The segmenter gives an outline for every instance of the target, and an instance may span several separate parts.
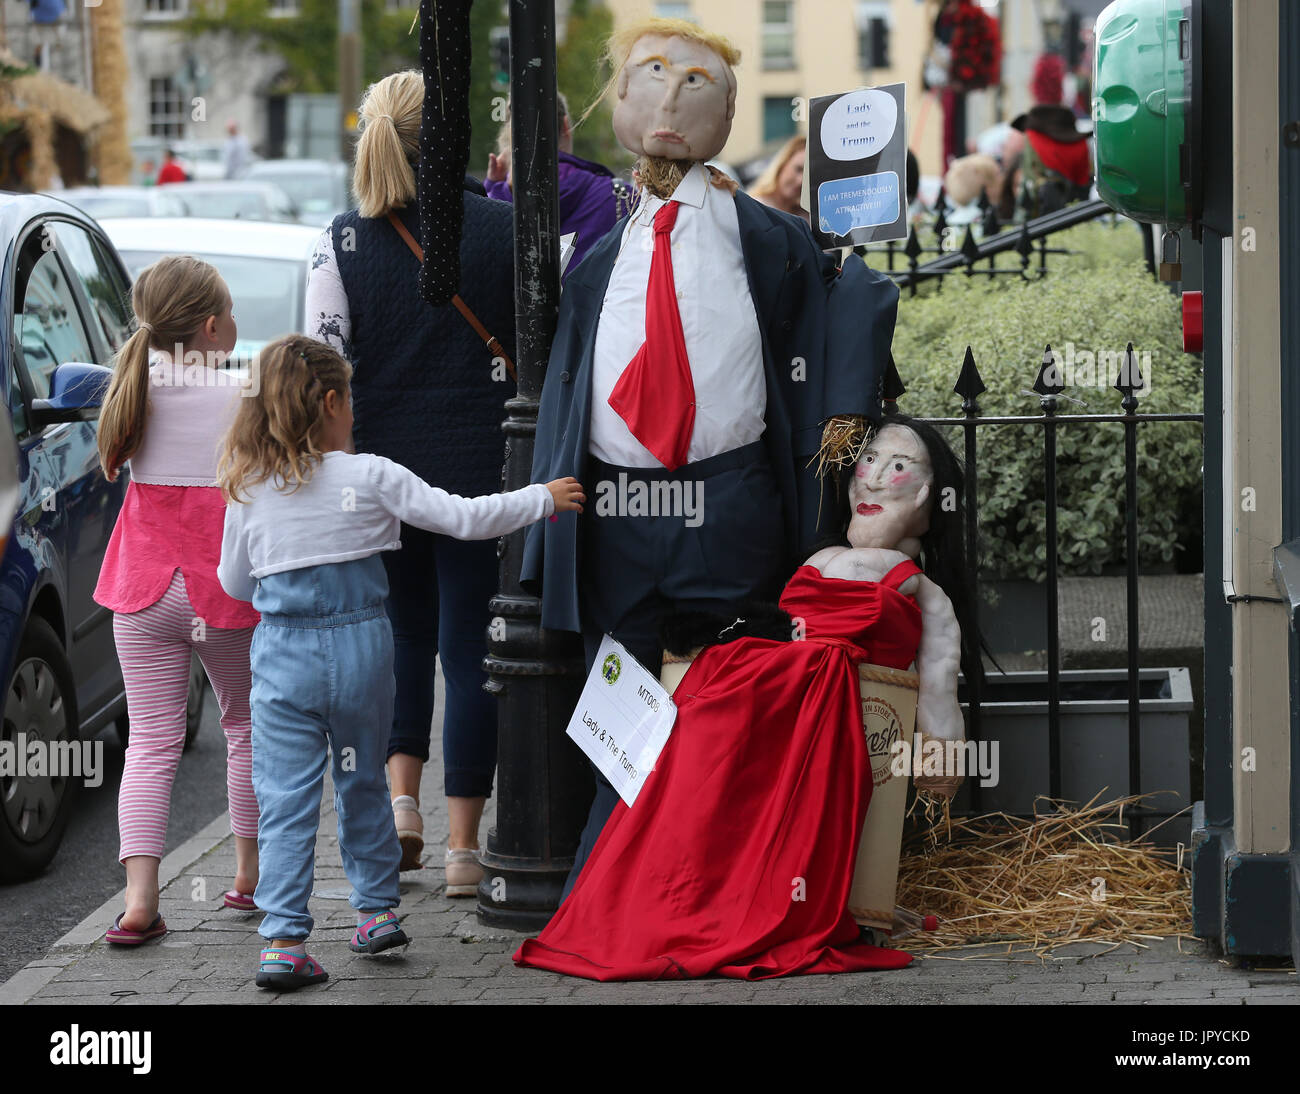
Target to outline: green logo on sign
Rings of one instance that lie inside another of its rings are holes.
[[[611,652],[606,658],[603,663],[601,673],[603,678],[608,684],[613,685],[617,680],[621,672],[621,661],[616,653]]]

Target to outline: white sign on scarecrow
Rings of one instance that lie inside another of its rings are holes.
[[[645,779],[656,763],[676,719],[677,708],[657,678],[644,668],[621,644],[606,633],[566,731],[630,807],[634,804]]]

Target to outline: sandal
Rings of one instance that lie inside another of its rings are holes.
[[[259,967],[256,977],[256,986],[281,990],[293,990],[303,986],[328,980],[328,974],[310,955],[294,953],[272,948],[261,950]]]
[[[121,946],[137,946],[162,936],[167,933],[167,928],[160,914],[156,915],[150,926],[143,931],[134,931],[121,927],[121,920],[125,912],[118,914],[113,926],[105,933],[105,938],[108,943]]]
[[[362,923],[358,925],[349,946],[352,951],[358,953],[377,954],[392,947],[408,945],[410,940],[401,928],[398,919],[394,913],[386,910],[378,913]]]
[[[230,890],[223,895],[223,907],[243,911],[256,911],[257,907],[252,894],[242,894],[235,890]]]

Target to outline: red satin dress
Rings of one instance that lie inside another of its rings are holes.
[[[824,577],[811,565],[798,568],[779,602],[805,628],[803,642],[747,638],[705,649],[686,672],[674,696],[679,712],[672,734],[632,808],[617,804],[570,895],[537,939],[526,940],[513,957],[516,963],[596,980],[682,979],[714,975],[742,979],[897,968],[910,964],[910,954],[865,943],[847,905],[861,831],[871,794],[870,764],[862,726],[857,665],[863,661],[907,670],[915,658],[921,635],[920,609],[896,587],[920,569],[909,560],[875,583]]]

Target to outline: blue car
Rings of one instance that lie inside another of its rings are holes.
[[[96,418],[110,372],[105,367],[131,332],[130,278],[119,256],[95,222],[75,208],[51,197],[0,193],[0,374],[8,417],[16,448],[17,505],[0,565],[0,670],[3,674],[3,726],[0,730],[0,882],[32,877],[54,858],[85,773],[77,770],[73,743],[88,740],[111,722],[126,739],[126,699],[112,632],[112,613],[94,602],[92,594],[126,488],[126,474],[109,484],[99,469]],[[196,729],[203,692],[201,673],[191,679],[191,727]],[[39,765],[27,759],[43,752],[47,761]]]

